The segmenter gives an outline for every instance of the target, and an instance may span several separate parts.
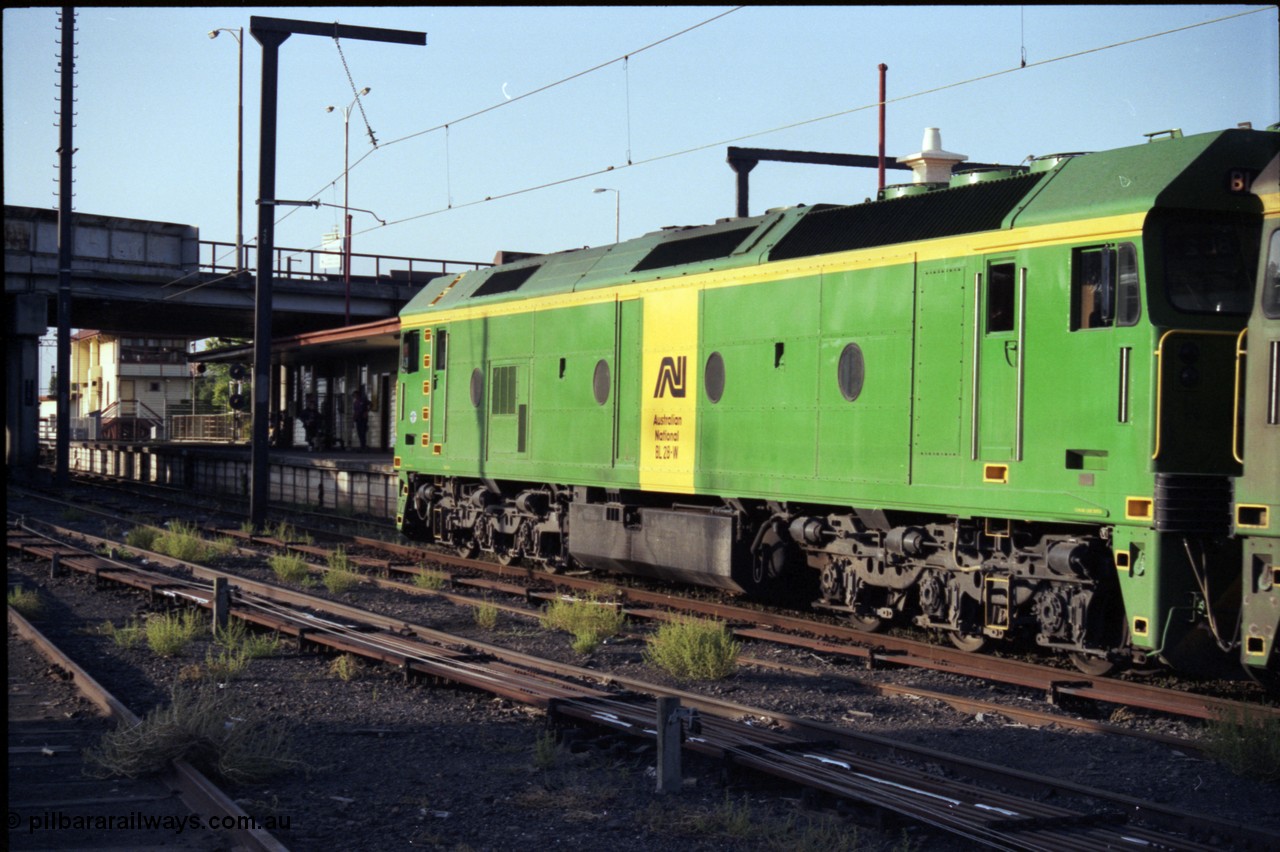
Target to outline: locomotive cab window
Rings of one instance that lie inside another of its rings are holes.
[[[1268,318],[1275,319],[1280,318],[1280,228],[1271,234],[1265,273],[1262,283],[1262,307],[1265,314]]]
[[[1256,218],[1251,216],[1212,215],[1202,212],[1193,217],[1169,217],[1163,229],[1161,260],[1165,293],[1176,310],[1197,314],[1248,314],[1256,282],[1259,235]]]
[[[1072,266],[1072,304],[1071,331],[1135,325],[1139,319],[1141,304],[1136,254],[1133,243],[1075,249],[1073,253]]]
[[[1014,331],[1015,293],[1015,264],[1011,263],[992,264],[989,268],[986,305],[986,330],[987,334],[1009,332]]]
[[[438,329],[436,334],[435,345],[435,358],[434,369],[438,371],[442,371],[446,369],[447,364],[448,342],[448,332],[444,329]]]
[[[402,336],[401,349],[401,371],[405,373],[412,373],[417,371],[419,358],[419,333],[417,329],[405,331]]]

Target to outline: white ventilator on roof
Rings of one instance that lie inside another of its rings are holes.
[[[953,166],[968,159],[966,155],[946,151],[941,148],[941,137],[939,128],[925,128],[921,152],[898,158],[897,162],[907,165],[914,171],[913,183],[932,183],[949,181]]]

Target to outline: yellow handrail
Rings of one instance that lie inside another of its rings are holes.
[[[1235,357],[1235,380],[1233,405],[1232,444],[1233,456],[1238,464],[1244,464],[1242,448],[1240,446],[1240,410],[1242,394],[1241,380],[1243,359],[1246,355],[1245,344],[1248,328],[1241,330],[1237,338]]]

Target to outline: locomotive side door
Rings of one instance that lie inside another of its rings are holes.
[[[1016,458],[1021,400],[1019,390],[1023,355],[1022,316],[1023,308],[1016,266],[1012,259],[1000,258],[987,260],[977,296],[979,326],[976,331],[975,352],[977,356],[977,393],[975,397],[977,434],[974,441],[978,461],[1008,461]]]

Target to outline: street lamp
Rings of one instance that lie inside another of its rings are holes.
[[[352,217],[349,211],[349,120],[351,112],[360,97],[370,93],[370,86],[360,90],[348,106],[342,109],[344,120],[344,221],[345,228],[343,246],[343,273],[346,299],[345,324],[350,326],[350,287],[351,239]],[[326,108],[326,112],[334,112],[337,107],[331,105]]]
[[[595,188],[592,193],[598,193],[611,192],[615,193],[615,242],[620,242],[620,190],[609,188]]]
[[[208,36],[213,40],[222,32],[227,32],[237,41],[239,52],[238,116],[237,200],[236,271],[244,269],[243,208],[243,53],[243,29],[220,28],[209,32]]]

